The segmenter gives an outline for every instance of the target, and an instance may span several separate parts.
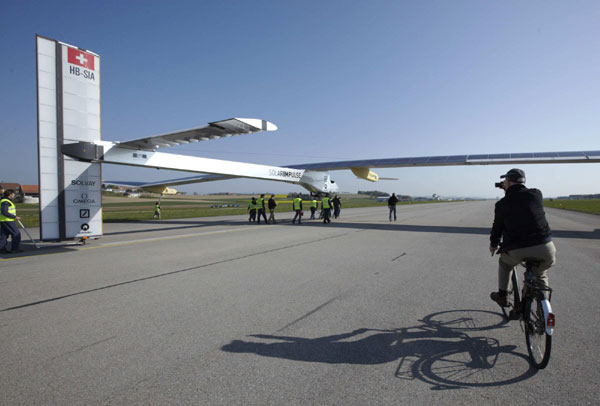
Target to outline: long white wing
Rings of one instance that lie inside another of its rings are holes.
[[[600,151],[561,151],[559,152],[517,153],[440,156],[414,157],[406,157],[383,159],[359,160],[287,165],[288,168],[304,169],[310,171],[348,170],[365,168],[368,174],[370,168],[384,168],[426,166],[488,165],[517,164],[579,163],[600,163]],[[141,187],[156,186],[169,186],[216,181],[228,179],[237,178],[237,176],[216,175],[199,175],[190,177],[154,182],[132,182],[137,186]],[[363,178],[368,180],[368,175]]]
[[[265,120],[240,118],[229,119],[210,123],[206,126],[143,138],[118,143],[120,147],[142,150],[154,150],[158,148],[184,144],[201,141],[228,137],[236,135],[246,134],[264,131],[273,131],[277,130],[277,126],[272,123]]]
[[[308,170],[338,170],[358,168],[383,168],[427,166],[483,165],[524,164],[574,163],[595,163],[600,162],[600,151],[560,151],[555,152],[510,153],[442,156],[407,157],[383,159],[378,159],[343,161],[288,165],[289,168],[300,168]]]

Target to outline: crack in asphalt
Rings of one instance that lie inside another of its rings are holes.
[[[117,336],[113,336],[94,342],[78,348],[74,350],[63,353],[57,356],[52,358],[51,360],[55,360],[71,354],[73,354],[86,349],[103,343],[113,339],[117,338]]]
[[[312,310],[305,314],[299,318],[291,322],[285,326],[280,329],[275,332],[278,333],[295,324],[315,313],[317,312],[334,301],[340,297],[341,296],[336,296]]]
[[[3,309],[0,312],[5,312],[43,304],[85,294],[108,289],[121,286],[177,274],[196,270],[212,266],[240,260],[264,254],[317,243],[334,238],[338,238],[357,232],[361,232],[362,230],[349,232],[315,240],[308,241],[296,244],[272,249],[237,257],[189,268],[182,269],[160,274],[128,281],[118,283],[78,292],[68,294],[52,298],[37,301],[24,304]]]
[[[406,252],[405,252],[391,260],[392,262],[406,255]]]

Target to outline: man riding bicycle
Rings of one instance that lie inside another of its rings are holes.
[[[495,206],[495,216],[491,232],[489,249],[492,255],[496,252],[500,253],[498,273],[498,292],[492,292],[490,298],[503,307],[508,307],[507,294],[510,289],[510,282],[513,268],[525,259],[536,260],[532,270],[542,286],[549,287],[548,282],[547,270],[555,263],[556,250],[551,238],[551,230],[546,219],[542,203],[543,199],[541,191],[525,187],[525,172],[515,167],[502,176],[503,182],[496,183],[497,187],[502,188],[505,192],[505,197],[498,201]]]

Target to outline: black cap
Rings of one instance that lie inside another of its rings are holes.
[[[510,181],[517,183],[525,183],[526,180],[525,173],[522,169],[514,168],[510,170],[504,175],[502,175],[499,177],[508,179]]]

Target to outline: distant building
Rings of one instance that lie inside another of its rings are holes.
[[[598,199],[600,199],[600,194],[587,194],[585,195],[575,195],[563,196],[559,196],[557,199],[579,200]]]
[[[600,198],[600,194],[589,194],[585,195],[570,195],[570,198],[573,199],[577,200],[598,199]]]
[[[11,189],[15,191],[15,201],[19,203],[24,201],[24,193],[20,184],[16,183],[2,182],[0,182],[0,194],[3,194],[7,190]]]
[[[25,196],[35,197],[39,197],[40,195],[39,189],[39,185],[21,185],[21,188]]]
[[[397,198],[399,202],[410,202],[412,199],[412,197],[408,195],[396,195]],[[380,196],[376,197],[376,202],[387,202],[389,198],[389,196]]]

